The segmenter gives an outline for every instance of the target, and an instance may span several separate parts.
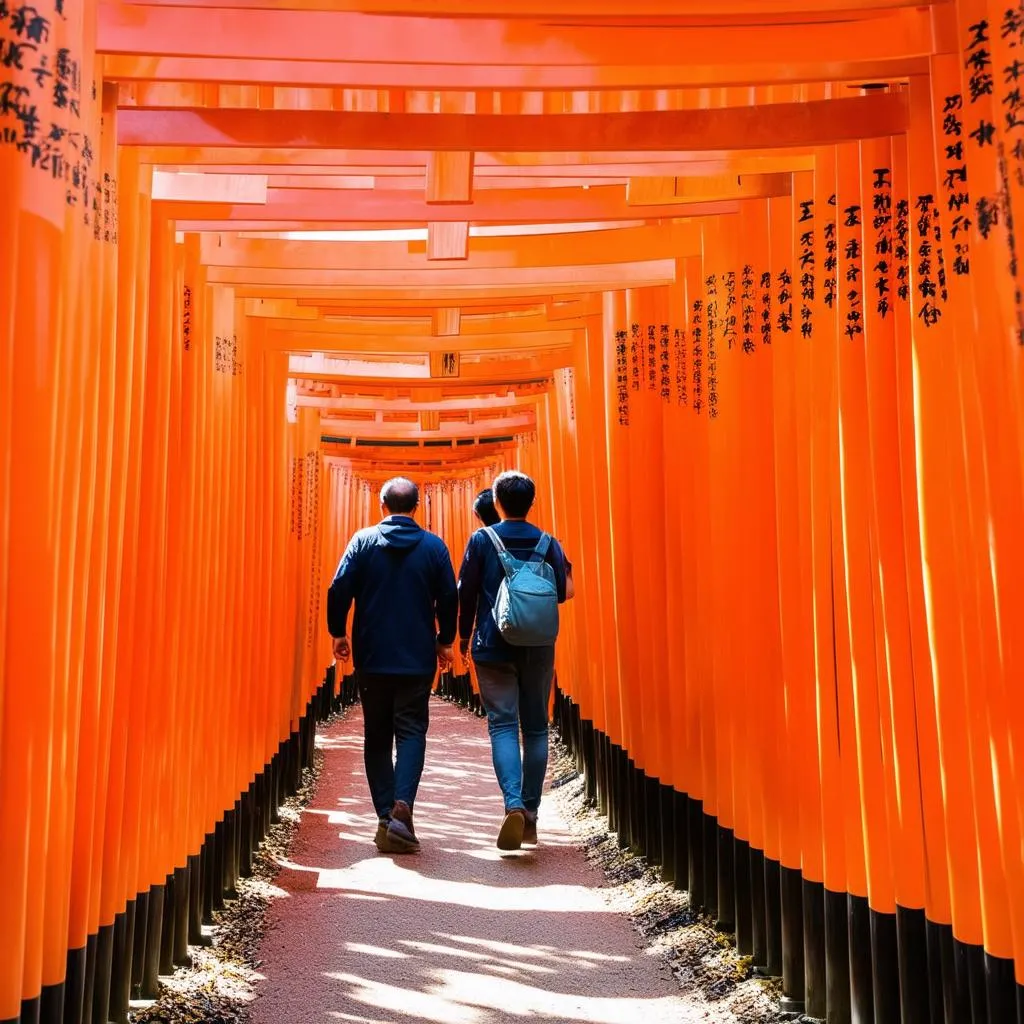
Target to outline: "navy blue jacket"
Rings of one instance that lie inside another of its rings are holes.
[[[349,609],[355,601],[352,643],[354,666],[357,671],[374,674],[433,675],[437,667],[436,644],[451,645],[455,638],[458,601],[456,582],[447,547],[439,537],[421,528],[411,517],[394,515],[384,519],[379,525],[358,531],[351,540],[328,591],[327,604],[328,629],[332,637],[345,637]]]
[[[492,613],[504,571],[492,541],[481,528],[470,537],[460,571],[459,582],[459,635],[464,641],[472,637],[475,620],[476,630],[473,646],[473,659],[481,663],[514,662],[523,649],[510,645],[502,638]],[[533,552],[543,532],[531,523],[506,519],[493,528],[514,558],[525,561]],[[553,537],[545,558],[554,570],[559,604],[566,599],[566,565],[563,550]]]

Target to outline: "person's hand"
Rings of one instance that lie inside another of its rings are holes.
[[[448,671],[453,667],[454,661],[454,657],[453,644],[446,645],[438,644],[436,648],[438,662],[442,671]]]
[[[348,661],[350,657],[350,645],[347,637],[334,638],[333,645],[333,651],[335,660],[340,661]]]
[[[469,657],[471,643],[471,639],[460,639],[459,646],[461,655],[464,659]]]

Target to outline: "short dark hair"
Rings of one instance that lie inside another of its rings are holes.
[[[492,491],[489,489],[485,489],[478,494],[473,505],[473,511],[485,526],[492,526],[500,522],[500,517],[495,509]]]
[[[498,476],[494,482],[492,489],[494,499],[508,517],[518,519],[526,517],[535,501],[536,489],[533,480],[525,474],[518,471],[506,471]]]
[[[381,504],[392,514],[410,514],[416,510],[419,500],[418,489],[416,485],[406,478],[397,477],[389,480],[383,485],[380,495]]]

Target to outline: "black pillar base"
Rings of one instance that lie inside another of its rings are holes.
[[[150,892],[139,893],[136,899],[136,914],[133,938],[133,950],[131,966],[131,980],[130,999],[142,999],[142,988],[144,964],[149,926],[149,916]]]
[[[15,1024],[41,1024],[41,996],[28,1000],[23,1000],[20,1015]]]
[[[970,997],[971,1015],[972,1024],[993,1024],[988,1021],[987,1006],[987,990],[985,972],[985,954],[981,946],[961,944],[957,941],[957,946],[963,949]]]
[[[824,886],[820,883],[803,880],[802,885],[803,933],[804,941],[805,1015],[812,1019],[825,1019],[827,1007],[825,919],[825,899]]]
[[[802,878],[799,870],[780,866],[780,897],[782,950],[783,1008],[795,1012],[803,1012],[805,1008],[805,962],[803,928],[803,899]]]
[[[114,924],[101,927],[95,937],[90,937],[87,949],[92,951],[90,958],[93,962],[92,970],[87,972],[87,984],[85,996],[85,1022],[95,1021],[107,1024],[110,1018],[111,994],[114,975],[113,965],[116,923],[116,918]]]
[[[689,831],[690,801],[687,794],[673,791],[674,813],[673,817],[675,834],[673,845],[675,861],[673,880],[676,888],[680,890],[686,890],[690,889],[689,864]]]
[[[40,1010],[39,1015],[40,1024],[62,1024],[64,1015],[65,997],[65,984],[62,982],[58,984],[43,987],[39,1001]]]
[[[718,912],[718,869],[717,858],[718,836],[718,822],[717,817],[704,813],[702,826],[703,842],[704,886],[702,905],[709,916],[716,919]]]
[[[65,997],[63,1017],[64,1024],[82,1024],[85,1016],[86,981],[88,959],[88,949],[86,945],[76,949],[69,949],[67,955],[65,985]]]
[[[203,890],[202,859],[201,854],[189,856],[188,860],[190,881],[188,907],[188,944],[195,946],[210,946],[211,940],[202,933],[203,915]]]
[[[172,950],[172,964],[178,967],[191,967],[192,962],[188,950],[189,906],[191,891],[191,878],[188,866],[174,869],[174,891],[173,910],[174,924]]]
[[[735,837],[732,829],[718,826],[717,830],[717,914],[715,925],[718,930],[731,934],[735,929]]]
[[[164,907],[164,885],[153,885],[149,892],[149,909],[146,933],[142,975],[141,994],[144,999],[157,999],[160,993],[159,978],[159,969]]]
[[[676,877],[677,857],[675,848],[676,838],[675,815],[675,791],[670,785],[662,784],[659,789],[659,818],[661,829],[660,837],[661,857],[660,863],[662,880],[666,882],[674,882]]]
[[[174,906],[176,901],[175,890],[175,880],[173,875],[167,875],[164,886],[164,900],[160,938],[160,951],[158,968],[160,976],[170,976],[174,974],[173,954],[175,921]]]
[[[705,887],[703,832],[703,800],[690,798],[688,810],[688,874],[691,903],[694,910],[699,910],[702,906]]]
[[[870,910],[870,918],[874,1016],[875,1024],[901,1024],[899,957],[899,950],[896,914],[885,914]]]
[[[851,1018],[850,987],[849,936],[847,898],[846,893],[839,893],[825,889],[825,932],[826,954],[827,1018],[830,1024],[850,1024]]]
[[[752,955],[752,965],[762,973],[768,969],[768,936],[764,862],[764,851],[751,847],[749,856],[752,917],[752,926],[751,930],[753,946]]]
[[[117,1024],[127,1024],[129,1004],[131,995],[136,913],[136,900],[128,902],[125,911],[115,917],[112,960],[112,973],[110,994],[109,1019]],[[94,1011],[94,1024],[105,1024],[98,1017]]]
[[[754,946],[753,938],[752,898],[750,872],[750,844],[745,840],[736,839],[734,843],[734,862],[735,926],[737,950],[741,955],[752,956]]]
[[[779,861],[765,856],[764,866],[766,918],[768,951],[767,974],[772,977],[783,977],[783,955],[781,901],[781,867]]]

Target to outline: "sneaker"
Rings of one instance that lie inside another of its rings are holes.
[[[523,840],[526,821],[525,811],[521,808],[514,808],[507,812],[498,835],[496,844],[499,850],[506,851],[520,850]]]
[[[534,846],[538,845],[537,822],[536,812],[527,811],[525,815],[525,821],[522,841],[524,845],[530,845]]]

